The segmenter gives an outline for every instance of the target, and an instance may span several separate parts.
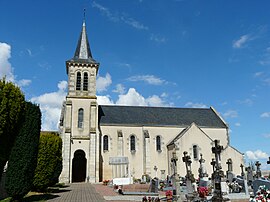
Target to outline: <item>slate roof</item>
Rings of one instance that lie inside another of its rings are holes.
[[[151,107],[133,106],[99,105],[99,125],[124,125],[147,126],[179,126],[186,127],[190,125],[194,122],[200,127],[221,128],[227,128],[226,124],[222,120],[215,112],[212,108],[181,108],[159,107]]]
[[[93,59],[89,43],[87,35],[85,22],[83,22],[82,30],[80,34],[79,40],[78,41],[76,50],[73,58],[67,61],[69,62],[73,62],[88,63],[95,63],[97,62]]]

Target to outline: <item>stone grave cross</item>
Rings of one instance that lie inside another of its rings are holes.
[[[201,156],[199,160],[200,166],[198,170],[199,174],[199,186],[202,187],[207,187],[209,184],[210,183],[208,179],[208,175],[206,171],[205,164],[204,166],[205,160],[205,158],[204,160],[201,153],[200,156]]]
[[[192,175],[191,170],[191,163],[192,163],[191,159],[189,155],[188,156],[186,151],[183,152],[184,156],[183,158],[182,156],[182,161],[185,163],[187,175],[186,174],[187,179],[190,179],[191,181],[191,173]]]
[[[261,178],[261,170],[260,169],[261,163],[258,161],[257,160],[255,164],[256,168],[256,177],[257,179]]]
[[[232,160],[229,158],[226,163],[228,166],[228,170],[226,172],[227,180],[231,183],[233,181],[234,175],[232,172]]]
[[[216,165],[215,164],[216,170],[218,170],[222,169],[220,161],[221,161],[220,155],[223,149],[223,146],[220,145],[220,141],[218,140],[214,140],[215,145],[216,146],[212,147],[212,153],[216,154],[215,155]]]
[[[228,166],[228,172],[231,172],[232,170],[232,160],[229,158],[226,163]]]
[[[199,161],[200,165],[198,172],[199,170],[199,176],[200,178],[207,177],[208,177],[208,175],[206,171],[205,164],[204,166],[205,162],[205,158],[204,160],[201,153],[200,156],[201,157]]]
[[[246,167],[245,169],[247,172],[247,180],[249,187],[251,185],[253,180],[254,180],[252,167],[250,166]]]
[[[267,164],[270,164],[270,156],[269,159],[267,162]]]
[[[245,176],[244,169],[244,165],[242,164],[240,164],[241,171],[241,175],[243,178],[244,180]]]
[[[212,165],[213,172],[213,174],[215,170],[215,166],[216,162],[214,158],[212,158],[212,160],[210,164]]]
[[[224,179],[224,173],[222,170],[221,164],[221,160],[220,155],[223,149],[223,146],[220,145],[220,141],[218,140],[214,140],[214,147],[212,147],[212,153],[216,154],[215,155],[215,167],[216,169],[212,175],[212,179],[214,183],[214,189],[213,196],[211,200],[216,202],[216,201],[220,202],[230,200],[225,196],[223,194],[224,192],[224,194],[228,191],[227,189],[227,185]]]
[[[177,164],[178,158],[175,151],[172,154],[171,162],[173,163],[174,167],[173,183],[175,188],[175,189],[174,193],[173,193],[176,198],[178,202],[181,201],[180,198],[180,181],[179,176],[177,172]]]
[[[188,156],[186,151],[183,152],[184,156],[182,157],[182,161],[185,163],[187,175],[186,173],[186,186],[187,192],[186,197],[188,201],[193,201],[193,200],[196,196],[195,191],[196,193],[196,187],[193,186],[194,182],[195,184],[195,179],[191,171],[191,163],[192,163],[191,159],[189,155]]]

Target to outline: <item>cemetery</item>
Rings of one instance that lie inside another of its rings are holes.
[[[215,202],[232,201],[270,201],[270,179],[263,176],[260,168],[261,164],[258,160],[254,165],[256,166],[255,170],[250,166],[246,167],[242,164],[238,165],[242,173],[233,173],[231,158],[226,161],[227,168],[222,168],[221,163],[223,160],[220,155],[223,151],[223,147],[217,139],[211,149],[214,157],[211,162],[206,162],[202,154],[200,154],[200,166],[198,171],[199,175],[195,177],[192,171],[192,162],[190,157],[185,150],[180,161],[174,152],[171,161],[174,166],[174,172],[170,177],[169,175],[164,179],[152,178],[149,176],[143,175],[141,179],[137,179],[132,183],[124,180],[114,179],[109,182],[107,186],[111,187],[118,193],[124,197],[127,196],[135,196],[142,201],[188,201],[192,202],[201,201],[211,201]],[[177,163],[185,163],[186,175],[184,176],[179,176],[177,169]],[[209,163],[212,167],[212,173],[207,173],[205,167],[205,163]],[[270,156],[267,162],[269,164],[270,162]]]

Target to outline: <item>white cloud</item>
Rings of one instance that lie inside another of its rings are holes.
[[[269,118],[270,116],[270,112],[265,112],[261,114],[260,117],[263,118]]]
[[[19,80],[17,83],[20,87],[24,87],[30,85],[31,84],[31,80],[25,79],[21,79],[23,80]]]
[[[114,105],[114,102],[111,100],[109,95],[105,95],[107,96],[97,96],[97,101],[99,105]]]
[[[240,39],[234,41],[233,44],[233,48],[240,48],[244,46],[250,39],[250,36],[248,35],[244,35],[240,37]]]
[[[264,82],[268,85],[270,85],[270,78],[267,78],[262,81]]]
[[[234,110],[229,110],[222,115],[227,118],[227,117],[234,118],[238,117],[238,112]]]
[[[42,114],[42,130],[57,130],[57,126],[60,118],[61,108],[66,95],[67,82],[65,81],[60,81],[58,84],[58,91],[50,93],[46,93],[42,95],[35,97],[31,98],[30,101],[39,104]]]
[[[138,21],[130,17],[123,16],[122,15],[120,19],[125,23],[133,27],[134,28],[141,30],[148,30],[148,27],[144,25]]]
[[[161,95],[161,97],[165,98],[168,97],[168,93],[163,92]]]
[[[33,55],[31,50],[30,49],[26,49],[27,52],[30,57],[34,56]]]
[[[251,99],[247,98],[248,99],[237,101],[241,104],[243,104],[248,106],[252,106],[253,105],[253,101]]]
[[[264,65],[269,65],[270,63],[270,47],[269,47],[267,48],[266,48],[265,52],[262,56],[262,58],[259,62],[259,64]]]
[[[123,14],[120,14],[117,12],[114,13],[109,10],[109,9],[94,1],[93,0],[92,7],[96,8],[104,15],[110,20],[114,22],[122,22],[128,25],[133,27],[134,28],[141,30],[148,30],[149,28],[138,21],[122,13]]]
[[[16,80],[16,76],[14,74],[12,66],[9,60],[11,57],[11,46],[8,44],[0,42],[0,79],[4,77],[6,77],[6,80],[14,83],[20,87],[24,87],[29,85],[31,82],[32,81],[28,79]]]
[[[257,151],[246,151],[246,152],[245,156],[246,155],[248,159],[253,160],[263,159],[267,159],[269,156],[267,153],[260,150],[255,150]]]
[[[112,81],[111,77],[109,73],[108,74],[107,72],[105,77],[98,76],[97,79],[96,84],[97,92],[101,92],[106,91],[109,86],[111,85]]]
[[[115,90],[114,88],[113,92],[121,94],[124,94],[125,92],[125,86],[124,88],[123,84],[117,84]]]
[[[127,93],[128,94],[123,95],[119,95],[119,99],[116,102],[117,105],[121,105],[138,106],[147,106],[147,103],[144,97],[137,92],[134,88],[130,88]]]
[[[128,78],[127,80],[136,82],[137,81],[143,81],[149,84],[154,85],[160,85],[168,83],[166,81],[154,76],[155,75],[139,75],[137,76],[133,76]]]
[[[266,138],[270,138],[270,133],[266,134],[262,135]]]
[[[150,39],[150,40],[154,41],[158,43],[164,43],[168,40],[166,38],[158,35],[151,34]]]
[[[155,95],[148,97],[146,100],[147,105],[152,106],[160,106],[158,107],[170,106],[163,101],[165,100],[162,100],[159,96]]]
[[[186,107],[195,108],[207,108],[207,105],[206,105],[202,103],[195,103],[189,102],[185,104]]]
[[[162,98],[157,95],[153,95],[146,98],[137,92],[136,89],[132,88],[130,88],[127,93],[123,95],[119,95],[117,102],[116,100],[116,105],[120,105],[135,106],[160,106],[158,107],[165,106],[170,106],[170,104],[167,104]]]
[[[6,80],[14,82],[13,68],[12,67],[9,61],[9,60],[11,57],[11,46],[8,44],[0,42],[0,78],[5,77],[6,77]]]
[[[254,75],[254,77],[259,77],[263,75],[265,73],[263,72],[256,72]]]
[[[235,126],[240,127],[242,125],[239,123],[235,123]]]

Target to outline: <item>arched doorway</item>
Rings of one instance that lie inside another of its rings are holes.
[[[72,182],[85,182],[86,176],[86,163],[87,161],[85,157],[85,152],[82,150],[79,150],[75,151],[73,160],[72,161]]]

